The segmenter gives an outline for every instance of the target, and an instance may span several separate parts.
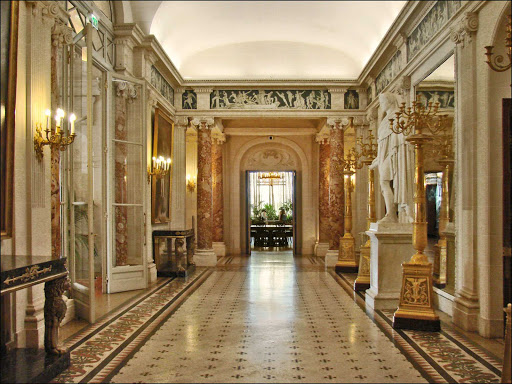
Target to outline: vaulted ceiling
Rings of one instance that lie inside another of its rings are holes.
[[[205,80],[316,79],[356,79],[406,2],[402,1],[162,1],[131,1],[130,5],[133,21],[138,23],[144,31],[155,35],[181,74],[184,79]]]

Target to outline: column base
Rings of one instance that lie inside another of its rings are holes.
[[[375,310],[390,309],[396,309],[399,303],[399,299],[397,295],[391,294],[386,294],[378,293],[371,287],[365,292],[365,302],[367,306]]]
[[[224,242],[213,242],[212,244],[214,252],[218,257],[222,257],[226,255],[226,247]]]
[[[157,271],[156,264],[152,262],[148,264],[148,283],[154,283],[157,279]]]
[[[329,249],[329,243],[327,242],[317,242],[315,245],[314,251],[314,255],[317,257],[325,257]]]
[[[215,266],[217,263],[217,256],[214,251],[213,248],[211,249],[196,249],[194,256],[194,261],[197,267],[198,266]]]
[[[338,262],[338,255],[339,251],[335,249],[332,250],[330,249],[326,252],[325,257],[325,266],[328,267],[335,267],[337,262]]]
[[[431,331],[440,331],[440,325],[439,318],[435,313],[433,305],[432,268],[432,264],[416,264],[407,262],[402,264],[403,273],[399,307],[394,314],[393,321],[393,328],[398,329],[405,329]]]
[[[467,297],[464,292],[457,292],[453,304],[453,315],[452,320],[455,325],[461,328],[466,331],[478,331],[479,302],[477,297]]]

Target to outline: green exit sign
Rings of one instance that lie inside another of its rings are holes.
[[[89,19],[93,27],[98,30],[99,28],[99,20],[97,16],[93,14],[89,14]]]

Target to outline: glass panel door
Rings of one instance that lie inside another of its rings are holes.
[[[95,222],[94,196],[93,151],[93,127],[92,80],[93,69],[92,60],[92,49],[90,35],[91,26],[89,23],[82,33],[76,36],[74,44],[69,47],[70,60],[69,73],[69,111],[77,116],[75,127],[76,138],[73,144],[69,146],[66,186],[69,204],[69,262],[72,291],[72,295],[75,300],[77,315],[91,322],[95,322],[94,298],[95,258],[101,263],[101,245],[98,241],[98,236],[101,232],[101,223]]]
[[[147,284],[147,260],[145,254],[145,222],[144,205],[146,189],[145,178],[146,169],[144,103],[144,91],[143,82],[123,76],[116,75],[109,78],[109,112],[111,110],[108,146],[109,160],[109,169],[108,184],[110,207],[109,234],[110,238],[107,264],[108,280],[107,289],[109,293],[145,288]]]

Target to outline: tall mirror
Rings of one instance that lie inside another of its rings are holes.
[[[453,191],[454,147],[453,143],[454,135],[455,85],[455,74],[454,59],[453,54],[441,64],[427,77],[416,86],[416,96],[423,104],[430,103],[439,103],[439,113],[448,115],[448,123],[445,131],[437,135],[431,146],[426,150],[425,159],[425,172],[427,203],[427,213],[429,245],[426,251],[434,267],[434,285],[453,295],[455,278],[455,237],[453,208],[454,204]]]

